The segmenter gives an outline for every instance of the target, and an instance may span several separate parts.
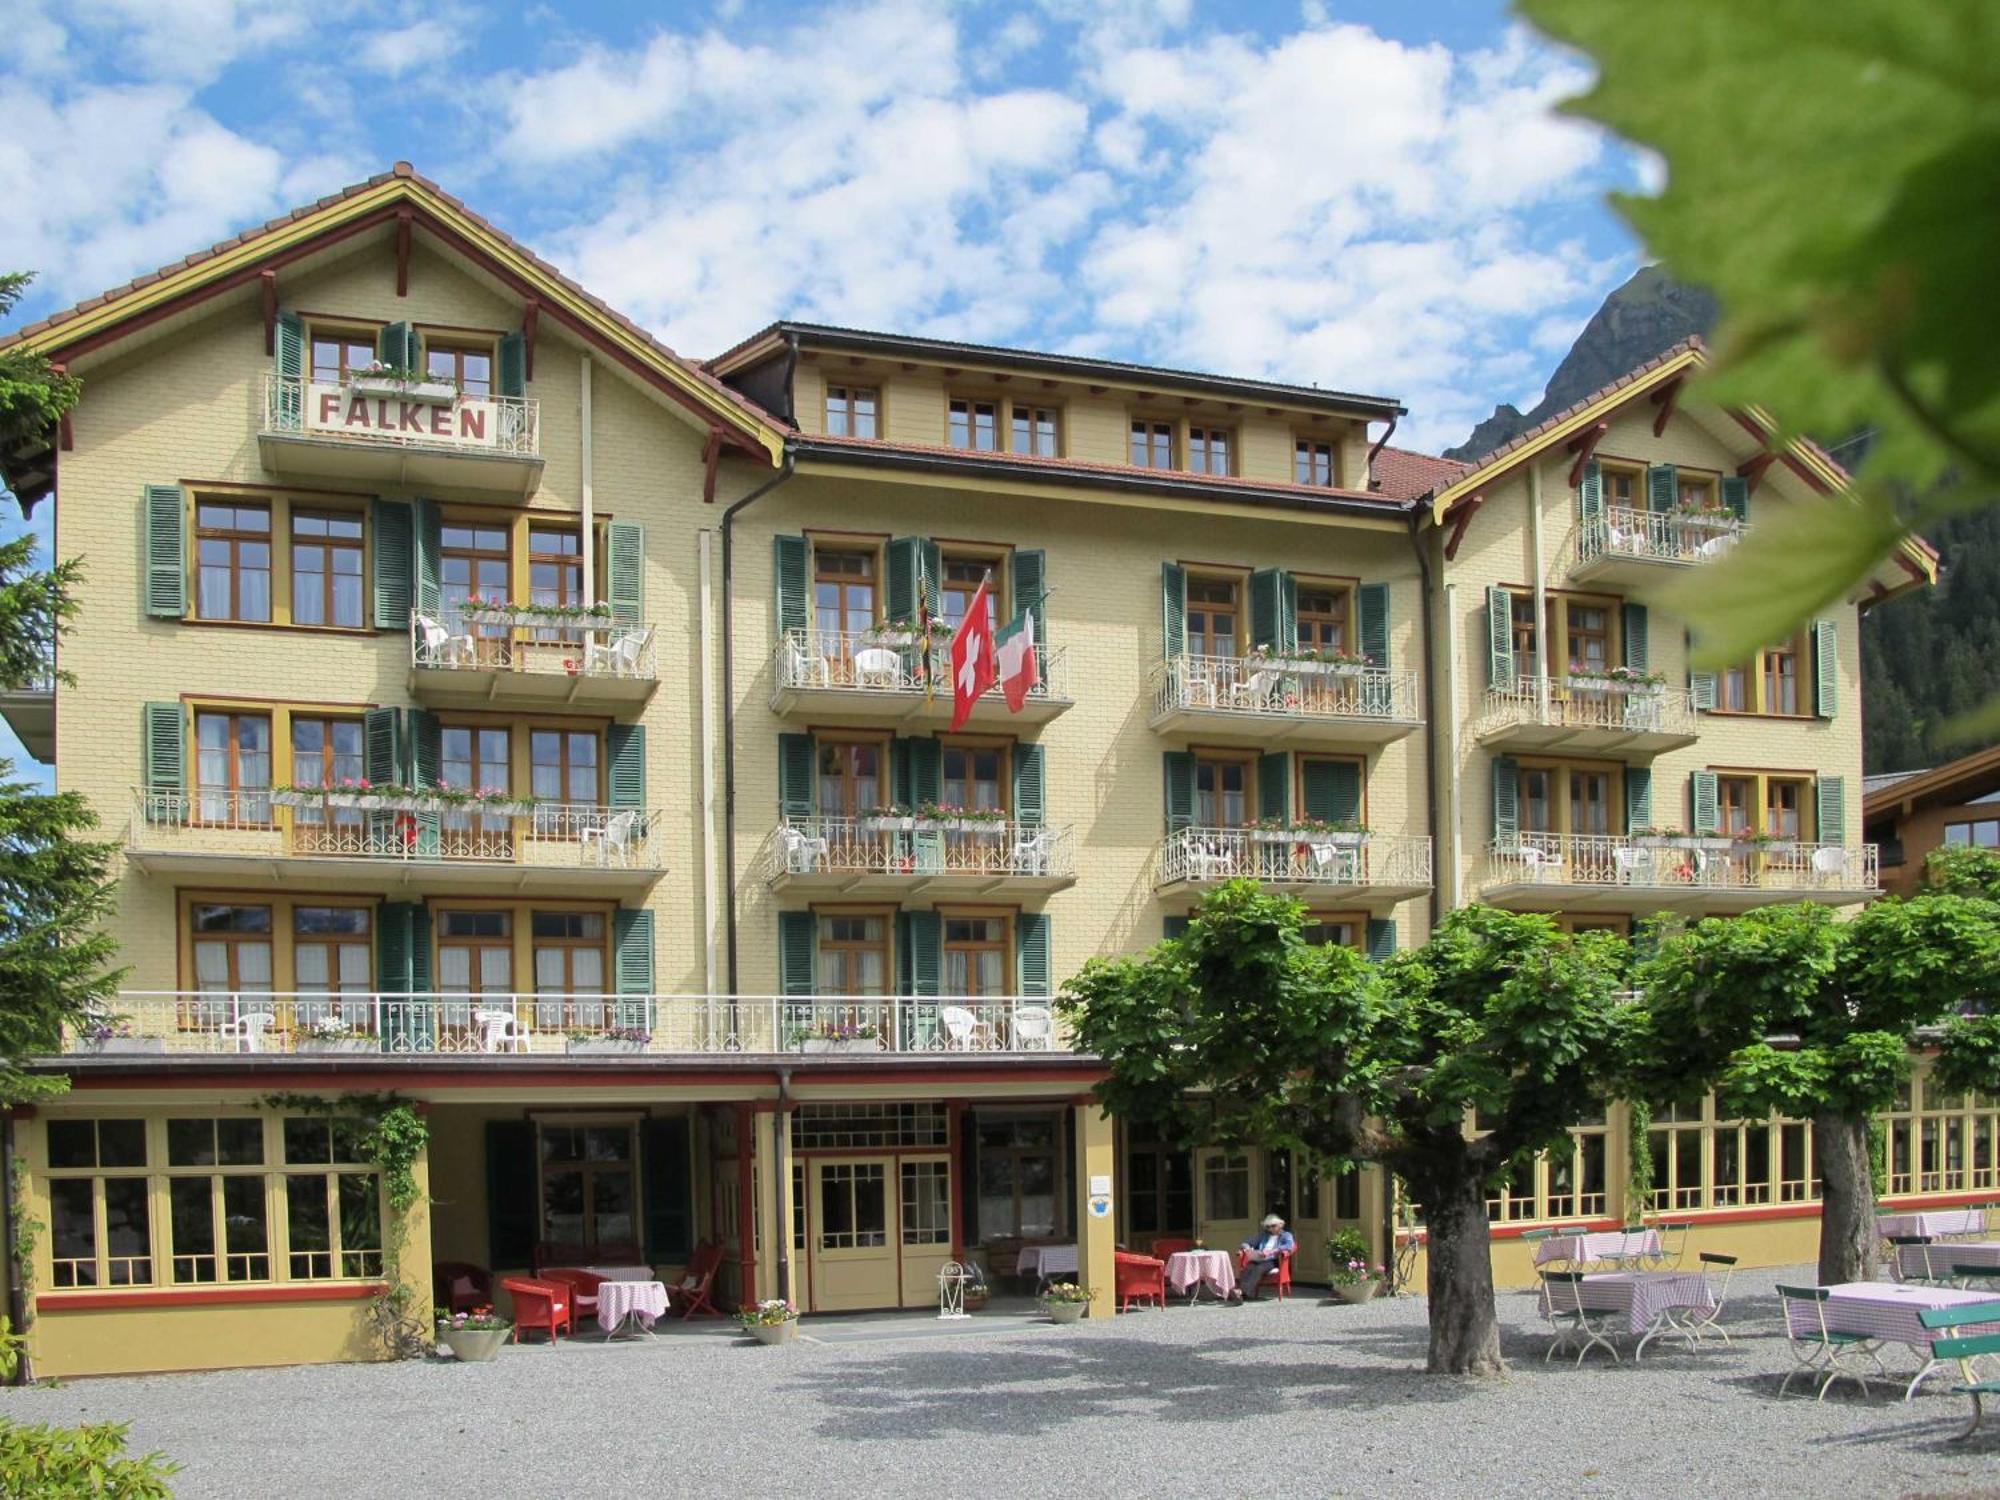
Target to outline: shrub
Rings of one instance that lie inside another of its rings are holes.
[[[157,1452],[134,1458],[122,1457],[128,1424],[98,1422],[73,1429],[41,1425],[20,1425],[0,1419],[0,1496],[7,1500],[121,1500],[170,1500],[173,1492],[166,1480],[180,1468]]]

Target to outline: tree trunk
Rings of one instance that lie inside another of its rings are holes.
[[[1869,1148],[1869,1122],[1866,1116],[1854,1117],[1818,1113],[1811,1122],[1815,1167],[1820,1180],[1822,1204],[1818,1280],[1821,1285],[1875,1280],[1878,1268],[1880,1238],[1875,1219],[1876,1204]]]
[[[1410,1175],[1421,1197],[1427,1233],[1427,1284],[1430,1343],[1427,1367],[1428,1372],[1492,1376],[1506,1373],[1500,1350],[1493,1283],[1490,1232],[1483,1181],[1470,1164],[1460,1159],[1428,1172]]]

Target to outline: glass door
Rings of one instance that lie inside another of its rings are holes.
[[[899,1216],[893,1156],[882,1155],[862,1158],[813,1159],[810,1167],[812,1220],[810,1238],[813,1308],[822,1311],[892,1307],[900,1304],[899,1237],[892,1228]]]

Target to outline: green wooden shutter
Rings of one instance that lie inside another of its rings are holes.
[[[1499,756],[1492,758],[1491,769],[1492,822],[1494,843],[1504,846],[1519,839],[1519,783],[1517,762],[1511,757]]]
[[[1168,939],[1179,939],[1187,936],[1192,918],[1185,915],[1169,914],[1163,917],[1163,936]]]
[[[513,331],[499,339],[497,355],[497,394],[509,398],[524,398],[526,393],[526,344],[523,332]]]
[[[1301,777],[1302,816],[1317,821],[1359,823],[1361,810],[1361,765],[1351,760],[1308,759],[1302,762]]]
[[[803,536],[778,535],[773,538],[776,626],[779,633],[807,630],[810,625],[809,554],[807,539]]]
[[[1183,751],[1163,752],[1164,794],[1167,829],[1170,834],[1189,827],[1193,824],[1195,801],[1195,770],[1193,754]]]
[[[1285,820],[1291,816],[1291,757],[1287,751],[1261,755],[1258,767],[1258,795],[1259,817],[1268,820]]]
[[[1718,776],[1714,771],[1698,770],[1690,775],[1690,792],[1691,832],[1698,835],[1715,835],[1720,829]]]
[[[1044,600],[1047,590],[1046,553],[1039,549],[1018,549],[1012,555],[1013,614],[1017,616],[1025,611],[1032,616],[1034,638],[1039,648],[1046,643],[1046,612]]]
[[[1627,602],[1622,607],[1622,621],[1625,665],[1639,671],[1647,670],[1649,661],[1648,616],[1646,606]]]
[[[1704,671],[1690,671],[1689,684],[1692,704],[1695,709],[1712,711],[1717,707],[1718,695],[1717,673]]]
[[[431,929],[429,909],[421,902],[383,902],[378,910],[377,945],[379,981],[385,992],[399,994],[425,994],[431,991],[430,943]],[[410,1033],[407,1021],[402,1031],[407,1037]]]
[[[1835,717],[1838,697],[1839,671],[1836,624],[1829,620],[1819,620],[1814,623],[1811,630],[1815,684],[1815,711],[1818,717],[1829,720]]]
[[[918,552],[920,565],[918,571],[922,587],[922,604],[934,617],[941,614],[941,593],[942,569],[941,550],[936,542],[927,538],[920,541]],[[993,614],[998,615],[1000,602],[996,598],[993,602]]]
[[[781,993],[788,996],[813,994],[816,987],[817,918],[811,911],[785,911],[778,914],[778,950],[779,986]]]
[[[918,584],[922,552],[922,538],[901,536],[890,541],[887,548],[885,601],[887,618],[892,621],[913,620],[919,607]]]
[[[488,1230],[487,1263],[494,1272],[531,1269],[539,1216],[535,1125],[531,1121],[512,1119],[487,1120],[484,1133]]]
[[[1385,670],[1391,668],[1390,649],[1390,586],[1385,583],[1362,584],[1357,591],[1358,632],[1361,652],[1373,667]]]
[[[1279,622],[1279,638],[1286,649],[1295,649],[1298,642],[1297,618],[1298,614],[1297,579],[1291,572],[1283,572],[1280,579]]]
[[[645,808],[647,799],[646,732],[644,724],[612,724],[606,729],[607,789],[607,805],[622,808]]]
[[[148,702],[142,708],[143,782],[148,795],[161,797],[175,796],[186,791],[186,717],[180,702]],[[152,809],[155,821],[170,816],[168,807]]]
[[[616,623],[629,628],[639,627],[644,619],[644,525],[633,521],[613,521],[606,526],[607,571],[609,586],[608,600]]]
[[[907,808],[913,800],[910,748],[910,741],[901,737],[891,740],[889,752],[889,791],[886,802]]]
[[[1013,816],[1022,824],[1040,824],[1045,820],[1044,757],[1043,748],[1038,744],[1019,744],[1015,747],[1013,761]]]
[[[651,1030],[650,997],[655,991],[655,915],[653,911],[620,908],[614,912],[613,937],[613,988],[616,994],[638,998],[618,1001],[616,1007],[619,1025]]]
[[[378,363],[402,370],[413,370],[417,368],[418,342],[410,323],[398,321],[383,325],[377,332],[375,355]]]
[[[644,1120],[641,1133],[642,1181],[645,1233],[644,1256],[648,1263],[684,1263],[692,1253],[694,1212],[689,1116],[665,1115]],[[718,1236],[736,1231],[734,1225],[718,1229]]]
[[[1047,997],[1052,994],[1050,918],[1046,914],[1023,912],[1017,919],[1017,932],[1020,996]]]
[[[1652,825],[1652,770],[1647,767],[1628,766],[1623,773],[1627,835]]]
[[[1397,923],[1392,919],[1369,918],[1366,925],[1366,953],[1369,961],[1380,962],[1394,955],[1398,947]]]
[[[435,501],[421,498],[415,502],[414,521],[414,592],[416,609],[434,617],[439,612],[441,597],[440,576],[441,520],[439,507]]]
[[[376,498],[371,503],[370,528],[373,544],[374,625],[378,630],[409,630],[413,601],[413,515],[409,503]]]
[[[1816,783],[1816,834],[1819,842],[1830,844],[1845,844],[1845,778],[1840,776],[1821,776]]]
[[[404,756],[401,713],[393,708],[371,708],[364,712],[364,759],[365,773],[370,782],[379,785],[402,785]]]
[[[408,762],[413,772],[412,786],[432,789],[442,783],[441,725],[436,715],[428,710],[410,709],[408,715]]]
[[[284,431],[300,431],[303,425],[305,369],[305,340],[303,320],[295,313],[285,312],[278,315],[274,339],[275,370],[280,382],[275,414],[278,429]]]
[[[1677,469],[1672,465],[1656,465],[1648,468],[1646,474],[1646,491],[1649,510],[1656,513],[1671,512],[1679,501],[1679,491]]]
[[[186,507],[183,489],[177,485],[146,485],[143,490],[146,519],[145,538],[145,607],[147,615],[157,618],[184,618],[189,608],[186,551]]]
[[[1604,502],[1601,469],[1599,463],[1594,459],[1586,464],[1577,492],[1579,518],[1586,528],[1602,521],[1604,514]]]
[[[434,988],[432,969],[432,916],[426,903],[420,901],[411,903],[410,925],[409,969],[412,992],[422,994],[431,993]],[[427,1013],[422,1022],[426,1035],[430,1031],[434,1018]]]
[[[1749,516],[1750,498],[1750,484],[1746,477],[1739,475],[1727,475],[1721,479],[1721,496],[1723,507],[1740,520],[1747,521]]]
[[[942,919],[939,913],[932,911],[902,911],[898,917],[898,935],[900,950],[899,969],[903,979],[903,993],[913,996],[938,996],[942,991]]]
[[[787,733],[778,736],[778,784],[780,817],[787,820],[808,819],[814,814],[816,755],[813,736]]]
[[[1512,621],[1513,599],[1508,590],[1497,586],[1489,586],[1486,591],[1486,607],[1489,638],[1489,688],[1509,692],[1517,685],[1517,678]]]
[[[912,738],[907,741],[910,770],[910,800],[916,804],[938,802],[942,795],[941,745],[935,738]]]
[[[1162,563],[1163,652],[1168,660],[1184,655],[1186,648],[1186,571],[1175,563]]]
[[[1290,642],[1281,639],[1282,573],[1275,569],[1260,569],[1251,574],[1249,589],[1249,612],[1251,637],[1253,645],[1274,650],[1289,649]]]

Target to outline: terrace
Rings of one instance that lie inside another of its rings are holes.
[[[1875,844],[1848,845],[1787,840],[1746,840],[1687,834],[1583,835],[1524,833],[1489,845],[1481,874],[1481,899],[1496,905],[1544,910],[1553,903],[1568,911],[1630,911],[1636,908],[1681,908],[1708,913],[1737,912],[1772,903],[1804,901],[1843,906],[1879,895],[1879,855]]]

